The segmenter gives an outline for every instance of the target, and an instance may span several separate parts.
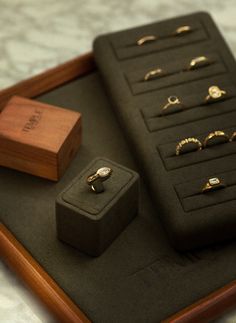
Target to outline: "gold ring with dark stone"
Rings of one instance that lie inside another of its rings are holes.
[[[183,105],[180,100],[177,96],[169,96],[167,100],[168,102],[163,106],[162,110],[162,114],[167,114],[171,113],[170,108],[173,107],[177,106],[180,109],[178,110],[182,110]]]

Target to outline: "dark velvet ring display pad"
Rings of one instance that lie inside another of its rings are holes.
[[[76,249],[58,240],[56,236],[55,199],[90,162],[98,156],[103,156],[134,170],[137,170],[136,159],[126,142],[123,129],[119,126],[99,74],[95,72],[63,85],[36,98],[39,101],[81,112],[82,116],[83,138],[79,152],[60,181],[55,183],[6,168],[0,167],[1,187],[0,191],[1,211],[1,220],[33,257],[93,322],[98,323],[110,322],[123,323],[153,323],[159,322],[235,279],[236,275],[236,242],[229,242],[195,251],[180,253],[174,250],[163,228],[145,185],[142,180],[141,185],[139,212],[137,216],[100,257],[94,258],[81,253]],[[151,167],[154,173],[159,168],[158,181],[165,197],[172,177],[166,171],[163,179],[164,166],[156,165],[155,160]],[[130,134],[136,131],[143,148],[143,138],[148,138],[149,133],[142,122],[138,131],[134,126],[134,117],[130,122]],[[215,32],[215,28],[206,16],[191,16],[190,22],[198,22]],[[114,87],[121,88],[124,95],[120,96],[119,104],[129,96],[126,85],[115,78]],[[188,185],[189,167],[178,186],[179,194],[185,194],[184,185]],[[175,204],[177,213],[179,210],[174,193],[167,204],[171,211]],[[172,129],[173,133],[166,134],[165,141],[175,141],[176,129]],[[195,176],[193,188],[204,175],[199,170]],[[225,61],[233,64],[231,55],[224,49]],[[136,100],[137,107],[133,107],[138,121],[140,111]],[[204,31],[206,47],[209,50],[208,41],[209,35]],[[148,97],[144,95],[140,107],[144,107],[144,98],[148,105]],[[230,171],[234,155],[230,160],[226,158]],[[218,105],[227,110],[227,102]],[[127,119],[132,115],[127,105]],[[117,70],[120,81],[124,75]],[[223,81],[222,76],[217,79],[218,84]],[[153,92],[156,99],[160,97],[158,93]],[[189,125],[189,130],[194,131],[193,125]],[[234,180],[233,171],[229,181]],[[217,37],[221,50],[221,40]],[[193,95],[194,91],[185,91]],[[157,155],[154,149],[153,158]],[[146,162],[143,166],[150,167]],[[104,55],[108,54],[107,47]],[[225,121],[224,114],[221,122]],[[192,207],[187,203],[186,208]],[[213,172],[210,167],[208,172]],[[109,54],[111,61],[113,56]],[[165,136],[160,134],[163,140]],[[209,81],[207,86],[213,82]]]
[[[205,137],[213,131],[221,130],[230,135],[236,130],[236,66],[235,61],[228,47],[210,16],[202,12],[149,25],[98,37],[94,44],[95,58],[116,112],[133,147],[157,205],[156,213],[161,219],[175,248],[183,251],[236,237],[236,141],[217,145],[197,151],[190,152],[176,156],[175,150],[178,143],[185,138],[194,137],[203,142]],[[192,32],[183,35],[160,38],[155,41],[138,46],[137,40],[147,35],[171,35],[177,28],[186,25],[191,26]],[[161,113],[169,96],[177,96],[185,107],[165,116]],[[223,189],[202,194],[203,185],[212,177],[219,177],[227,186]],[[209,87],[215,85],[226,91],[225,99],[207,104],[206,99]],[[211,62],[207,65],[189,71],[190,60],[203,55]],[[165,75],[144,81],[144,77],[148,72],[161,67]]]

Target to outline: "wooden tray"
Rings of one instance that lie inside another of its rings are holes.
[[[28,286],[42,301],[57,318],[62,322],[90,322],[86,316],[72,301],[47,273],[44,270],[3,224],[0,224],[0,255],[5,261],[23,280]],[[17,84],[0,92],[0,108],[2,109],[10,97],[17,94],[26,97],[32,98],[40,94],[44,93],[81,75],[85,75],[96,68],[92,52],[84,55],[43,73],[39,75]],[[165,322],[207,322],[218,317],[236,305],[236,281],[232,282],[179,312],[173,316],[165,320]]]

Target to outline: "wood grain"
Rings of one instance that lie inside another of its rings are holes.
[[[55,181],[59,180],[78,150],[81,140],[81,114],[75,111],[64,109],[47,104],[24,98],[17,96],[13,96],[8,102],[0,115],[0,165],[18,170]]]
[[[54,314],[60,322],[83,323],[89,323],[90,321],[85,315],[70,299],[48,274],[44,270],[33,258],[26,250],[14,237],[3,224],[0,223],[0,255],[6,262],[23,280],[28,286],[32,290],[39,296],[42,301]]]
[[[0,91],[0,111],[1,111],[9,99],[14,95],[19,95],[25,97],[31,98],[37,96],[50,90],[75,78],[90,72],[95,68],[95,65],[93,57],[93,53],[87,53],[58,66],[50,69],[40,74],[28,79],[18,83],[15,85],[7,88]]]
[[[174,315],[163,321],[163,323],[200,323],[198,322],[205,323],[210,322],[220,316],[225,312],[231,309],[236,307],[236,281],[234,281],[229,284],[218,290],[203,298],[197,302],[179,312]]]

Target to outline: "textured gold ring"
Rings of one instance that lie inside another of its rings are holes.
[[[147,81],[158,77],[162,75],[163,71],[161,68],[157,68],[157,69],[152,70],[147,73],[146,74],[144,77],[144,81]]]
[[[145,44],[149,42],[152,42],[157,40],[157,37],[153,35],[148,35],[146,36],[145,36],[141,38],[138,40],[137,41],[137,45],[140,46]]]
[[[208,102],[211,102],[216,101],[220,99],[226,95],[226,91],[225,90],[221,90],[218,86],[214,85],[212,86],[210,86],[208,90],[208,94],[205,99],[207,103]]]
[[[202,148],[202,143],[196,138],[194,138],[190,137],[192,138],[187,138],[182,140],[177,144],[176,149],[176,154],[177,156],[181,154],[182,152],[183,154],[183,148],[190,144],[192,145],[193,144],[195,145],[195,149],[193,149],[190,151],[197,150],[201,150]]]
[[[221,143],[224,143],[229,141],[229,136],[223,131],[215,131],[211,133],[204,139],[204,141],[203,146],[205,147]],[[218,140],[216,139],[220,139],[220,143]]]
[[[198,56],[200,57],[196,57],[191,60],[189,66],[189,70],[194,70],[199,68],[204,67],[210,64],[211,63],[207,57],[205,56]]]
[[[210,178],[204,186],[203,185],[202,192],[204,193],[217,189],[225,187],[225,186],[220,180],[218,177],[212,177],[214,178]]]
[[[236,141],[236,131],[231,135],[230,140],[230,142],[235,141]]]

